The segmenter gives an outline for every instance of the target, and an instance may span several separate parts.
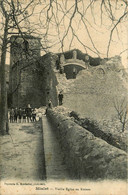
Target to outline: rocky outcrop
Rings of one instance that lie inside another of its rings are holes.
[[[127,162],[126,158],[127,156],[125,152],[119,149],[114,147],[103,140],[96,137],[90,132],[80,126],[73,121],[72,121],[70,117],[65,116],[55,111],[56,110],[49,109],[47,113],[47,115],[50,121],[54,127],[53,129],[58,137],[58,141],[59,139],[65,157],[65,161],[71,174],[72,178],[77,179],[125,179],[127,176]]]

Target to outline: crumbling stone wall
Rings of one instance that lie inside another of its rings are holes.
[[[72,59],[74,50],[78,53],[77,54],[77,59],[84,61],[85,61],[85,55],[86,54],[77,49],[73,49],[73,50],[67,51],[63,53],[66,59]],[[101,64],[102,59],[98,57],[96,58],[94,58],[92,57],[87,54],[86,55],[88,55],[89,57],[89,62],[91,66],[99,66],[97,65]],[[60,62],[60,57],[62,53],[58,53],[58,58],[59,56],[58,61],[58,66]]]
[[[17,62],[12,68],[11,75],[11,79],[12,81],[10,87],[10,92],[12,101],[12,105],[10,106],[19,107],[26,107],[26,105],[30,103],[32,107],[39,106],[40,104],[41,99],[39,95],[38,97],[38,88],[36,74],[35,70],[36,66],[34,62],[30,62],[26,63],[26,61],[19,61],[21,62]]]
[[[117,56],[108,60],[106,59],[95,59],[97,64],[94,64],[85,70],[81,70],[77,75],[76,79],[71,79],[67,80],[65,73],[60,74],[59,68],[60,58],[61,54],[54,54],[50,53],[40,57],[38,56],[37,58],[20,61],[18,61],[11,67],[10,76],[10,93],[12,93],[12,105],[21,105],[25,104],[30,103],[34,106],[39,107],[47,104],[49,98],[55,107],[58,103],[57,95],[62,89],[64,94],[64,99],[63,103],[65,107],[68,107],[77,112],[95,119],[100,118],[105,118],[109,117],[111,118],[115,115],[114,102],[114,98],[116,97],[120,98],[121,94],[126,95],[126,91],[123,83],[119,75],[121,61],[120,57]],[[85,54],[77,50],[77,59],[85,61]],[[64,53],[65,57],[69,60],[73,55],[73,51],[69,51]],[[11,58],[11,63],[13,62],[14,54]],[[89,55],[89,63],[91,64],[91,58]],[[29,40],[30,48],[32,49],[31,43]],[[21,81],[20,85],[18,84],[20,79]],[[35,45],[34,48],[35,51]]]
[[[12,95],[12,104],[13,106],[24,107],[29,103],[30,103],[32,107],[38,107],[45,106],[48,102],[49,99],[51,99],[54,107],[58,104],[56,87],[57,83],[57,82],[54,71],[53,70],[55,66],[56,61],[56,57],[50,53],[31,61],[27,62],[25,61],[21,61],[14,66],[13,65],[12,71],[11,78],[12,76],[11,92],[13,92]]]
[[[38,58],[40,55],[40,46],[41,46],[40,42],[40,38],[35,37],[31,36],[24,36],[24,38],[18,35],[15,35],[11,36],[10,40],[11,44],[10,51],[11,55],[10,56],[10,65],[12,66],[17,62],[22,60],[26,60],[26,62],[29,62],[31,58],[32,60]]]
[[[114,99],[118,99],[119,103],[124,97],[127,97],[127,91],[123,78],[120,77],[120,75],[119,71],[122,67],[121,63],[121,59],[117,56],[105,61],[101,61],[101,64],[98,66],[89,66],[89,68],[81,71],[77,76],[76,79],[66,80],[65,76],[63,74],[63,77],[58,75],[56,75],[59,84],[58,84],[57,88],[63,90],[64,96],[64,98],[63,105],[83,115],[83,116],[92,118],[96,120],[98,119],[102,120],[103,119],[108,119],[108,120],[116,116],[117,115],[116,111],[114,107]]]
[[[30,64],[29,65],[29,66],[22,70],[20,76],[21,76],[20,81],[20,83],[18,91],[18,96],[19,106],[23,107],[24,106],[26,107],[27,104],[31,104],[32,107],[39,107],[42,101],[42,100],[39,89],[37,77],[35,70],[36,70],[36,67],[34,63]]]
[[[115,147],[114,147],[103,140],[96,137],[90,132],[80,126],[72,121],[70,118],[63,115],[54,110],[49,109],[47,113],[49,120],[52,124],[54,126],[53,130],[59,138],[62,149],[65,157],[65,161],[69,169],[70,173],[74,179],[126,179],[127,177],[127,156],[125,152]]]
[[[58,104],[57,91],[56,87],[58,83],[55,75],[56,65],[57,56],[52,54],[53,53],[49,53],[43,56],[39,59],[38,58],[38,63],[36,63],[36,69],[38,81],[39,87],[40,85],[40,90],[45,96],[44,104],[41,105],[47,105],[49,99],[51,99],[53,106],[57,106]]]
[[[15,35],[17,36],[13,36],[10,38],[11,44],[10,53],[11,51],[10,58],[10,69],[9,88],[9,95],[11,100],[10,106],[18,106],[18,107],[22,106],[26,106],[26,104],[30,103],[34,105],[33,102],[33,97],[34,99],[33,93],[37,94],[36,93],[36,88],[32,88],[35,87],[34,80],[35,82],[35,75],[34,71],[35,67],[35,60],[39,58],[40,54],[40,38],[38,38],[31,36],[25,36],[23,37]],[[38,98],[36,95],[35,100]]]

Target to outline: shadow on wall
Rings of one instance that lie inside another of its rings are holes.
[[[80,71],[84,69],[83,67],[73,64],[68,65],[64,66],[64,73],[66,74],[66,78],[69,79],[75,79],[77,75],[79,72]]]
[[[41,107],[43,105],[47,105],[49,100],[51,100],[53,105],[53,106],[57,106],[58,104],[57,92],[56,87],[58,83],[54,72],[53,69],[53,67],[56,67],[56,56],[55,56],[50,53],[48,53],[40,58],[40,60],[38,60],[37,67],[37,74],[36,78],[38,79],[38,87],[40,90],[41,95],[42,99]],[[43,94],[44,96],[44,101],[43,98]]]

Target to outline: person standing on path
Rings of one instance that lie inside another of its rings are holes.
[[[19,122],[21,123],[22,115],[22,109],[20,107],[18,113]]]
[[[47,111],[50,107],[51,110],[53,107],[51,99],[49,99],[48,102],[45,113],[46,116],[47,112]]]
[[[17,106],[14,110],[14,122],[18,123],[17,122],[18,112]]]
[[[23,123],[26,123],[26,112],[24,108],[23,110],[23,114],[22,112],[23,118]]]
[[[36,110],[34,108],[32,111],[32,122],[36,122]]]
[[[32,115],[32,109],[29,103],[28,105],[25,111],[26,111],[27,121],[29,121],[27,122],[32,121],[31,119]]]
[[[63,103],[63,94],[61,90],[58,96],[59,101],[59,105],[62,105]]]
[[[14,121],[14,111],[13,107],[10,111],[10,123],[13,123]]]
[[[49,101],[48,99],[48,108],[52,108],[53,107],[52,104],[51,98]]]

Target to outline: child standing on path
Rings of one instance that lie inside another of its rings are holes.
[[[10,123],[13,123],[14,121],[14,111],[13,107],[10,111]]]
[[[24,108],[23,110],[23,114],[22,112],[23,118],[23,123],[26,123],[26,112]]]
[[[36,110],[34,108],[32,111],[32,121],[35,122],[36,122]]]
[[[18,113],[19,122],[21,123],[22,113],[22,109],[20,107]]]
[[[14,122],[17,122],[18,112],[17,106],[14,110]]]
[[[30,104],[28,104],[28,105],[25,111],[26,111],[27,120],[28,122],[31,121],[32,111]]]

